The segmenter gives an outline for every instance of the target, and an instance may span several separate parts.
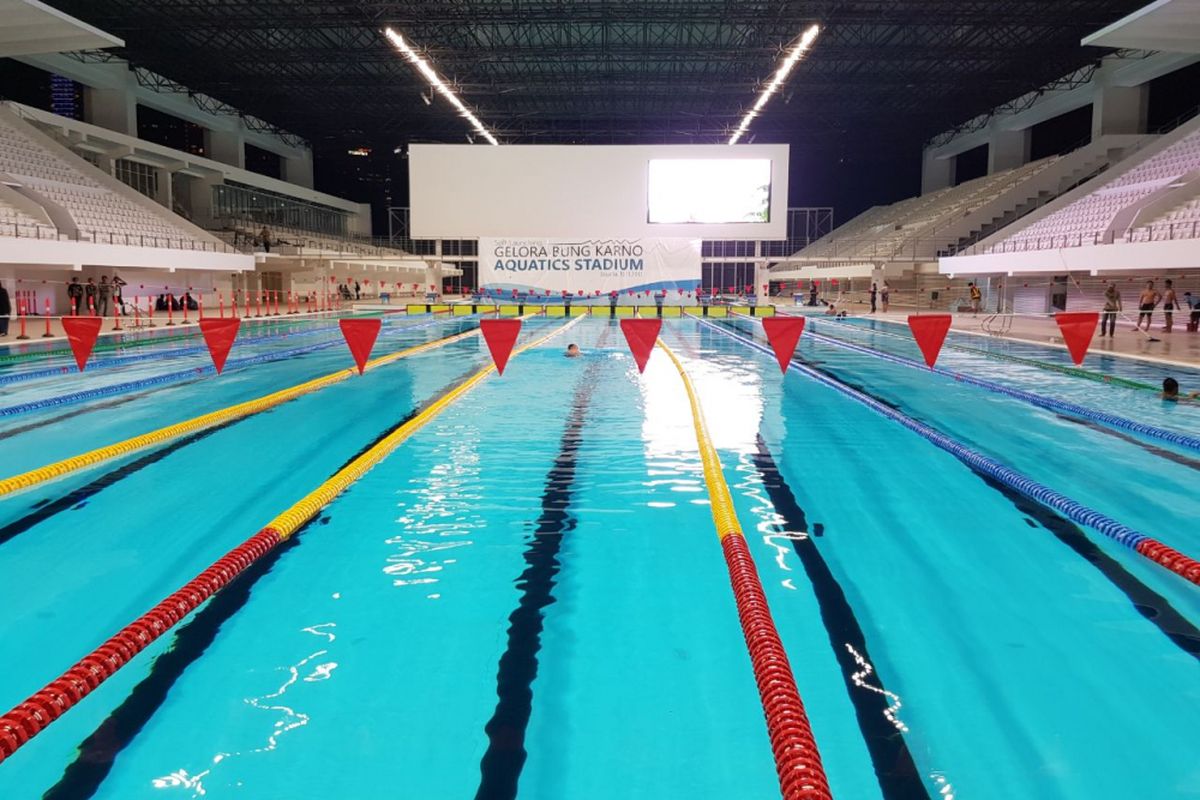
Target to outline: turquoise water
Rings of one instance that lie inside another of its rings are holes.
[[[713,798],[779,796],[769,743],[709,510],[682,383],[660,352],[639,377],[614,322],[586,319],[473,389],[329,506],[322,515],[0,766],[0,798],[340,797]],[[1197,588],[1134,554],[997,488],[915,434],[714,331],[686,319],[666,322],[663,336],[692,374],[837,797],[1189,798],[1200,795],[1200,642]],[[0,574],[9,602],[0,626],[0,706],[13,706],[268,521],[413,412],[487,362],[478,337],[389,365],[203,436],[106,465],[4,500],[0,508]],[[972,387],[807,340],[800,357],[1032,477],[1194,556],[1200,551],[1196,465]],[[0,455],[11,473],[333,371],[349,362],[341,347],[96,407],[89,404],[0,421]],[[377,355],[474,326],[468,317],[410,329],[420,318],[390,323]],[[1151,422],[1161,412],[1151,394],[1121,413]],[[1042,372],[1040,390],[1071,392],[1077,380]],[[523,341],[558,328],[561,321],[527,321]],[[568,340],[584,347],[583,359],[561,358]],[[750,323],[725,325],[761,337]]]

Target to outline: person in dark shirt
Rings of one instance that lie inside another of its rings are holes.
[[[9,320],[12,310],[10,298],[7,289],[0,283],[0,337],[8,335],[8,331],[10,320]]]
[[[78,315],[81,311],[85,311],[86,307],[84,303],[84,288],[79,282],[77,277],[72,277],[67,287],[67,292],[70,308],[71,315]]]

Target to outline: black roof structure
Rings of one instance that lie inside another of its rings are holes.
[[[391,148],[413,141],[465,142],[469,127],[442,98],[428,98],[429,86],[381,34],[390,25],[416,45],[477,115],[504,143],[722,143],[775,69],[785,48],[811,23],[823,29],[813,48],[742,141],[787,142],[822,161],[916,157],[921,143],[939,132],[1098,59],[1105,51],[1079,46],[1080,39],[1143,5],[1145,0],[585,0],[421,0],[417,2],[290,0],[49,0],[53,5],[126,40],[123,58],[311,141],[320,153],[355,147]]]

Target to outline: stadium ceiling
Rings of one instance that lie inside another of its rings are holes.
[[[724,142],[774,70],[785,47],[811,23],[822,25],[816,44],[743,141],[784,142],[817,148],[884,150],[911,145],[1098,59],[1107,50],[1080,47],[1079,40],[1142,6],[1145,0],[821,0],[807,2],[647,0],[441,0],[332,2],[281,0],[50,0],[55,6],[126,40],[123,58],[324,146],[391,146],[413,141],[463,142],[470,127],[438,96],[426,103],[430,88],[381,34],[390,25],[414,43],[476,115],[506,143]]]

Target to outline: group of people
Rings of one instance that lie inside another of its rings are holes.
[[[345,300],[351,300],[349,299],[361,300],[361,290],[359,282],[356,279],[353,284],[353,289],[347,284],[338,284],[338,293],[341,298]]]
[[[101,277],[98,285],[93,277],[88,277],[86,284],[80,284],[78,277],[72,277],[67,287],[67,292],[71,313],[75,315],[91,315],[108,316],[111,303],[123,308],[122,288],[128,283],[117,275],[113,275],[111,283],[107,275]]]
[[[1200,329],[1200,297],[1194,297],[1190,291],[1183,292],[1182,299],[1177,294],[1171,279],[1165,279],[1163,292],[1157,291],[1154,280],[1148,280],[1138,297],[1138,317],[1134,331],[1141,330],[1144,322],[1146,332],[1150,332],[1153,314],[1161,302],[1164,321],[1162,332],[1170,333],[1173,329],[1175,311],[1187,308],[1189,315],[1185,328],[1192,333]],[[1109,283],[1105,289],[1100,336],[1114,336],[1117,315],[1123,311],[1122,299],[1116,283]]]

